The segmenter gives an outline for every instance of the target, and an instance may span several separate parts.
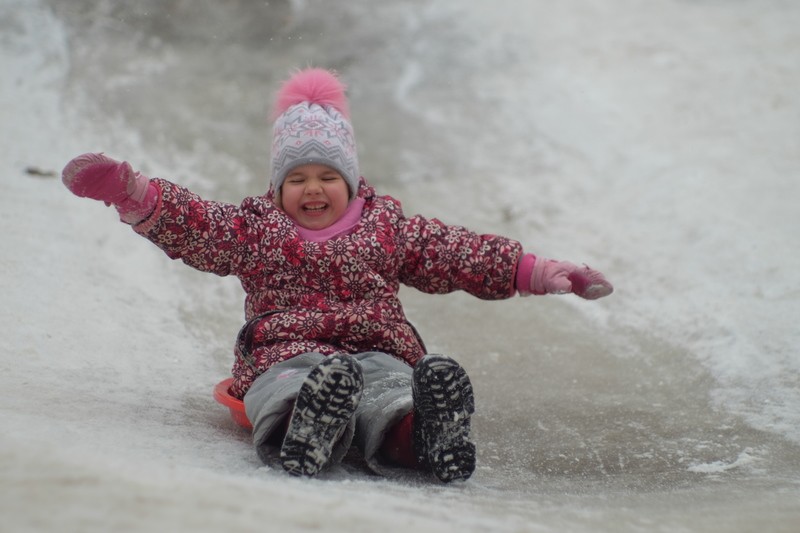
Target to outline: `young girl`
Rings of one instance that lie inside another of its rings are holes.
[[[275,106],[270,189],[265,196],[247,198],[238,206],[205,200],[173,182],[141,176],[126,162],[118,162],[102,154],[84,154],[67,163],[62,180],[74,194],[114,204],[122,220],[169,255],[201,271],[238,276],[246,293],[245,322],[236,341],[231,394],[243,399],[257,452],[266,463],[277,449],[282,467],[292,475],[312,476],[341,459],[354,441],[372,470],[386,474],[392,467],[425,468],[443,482],[469,478],[475,467],[475,447],[468,437],[474,405],[471,383],[462,366],[444,355],[426,355],[425,345],[406,318],[397,294],[400,282],[431,294],[463,290],[483,299],[503,299],[518,294],[572,293],[591,300],[610,294],[613,288],[598,271],[523,253],[520,243],[496,235],[482,235],[419,216],[405,217],[397,200],[380,195],[360,176],[355,142],[343,86],[332,73],[318,68],[296,72],[280,89]]]

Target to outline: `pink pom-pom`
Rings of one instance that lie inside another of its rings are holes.
[[[297,72],[290,79],[285,82],[277,93],[272,115],[272,119],[274,120],[292,106],[304,102],[315,103],[321,106],[332,106],[349,119],[349,109],[345,91],[346,87],[332,72],[321,68],[308,68]]]

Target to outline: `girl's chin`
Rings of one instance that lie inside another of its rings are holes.
[[[316,230],[324,229],[330,225],[330,222],[327,217],[309,217],[305,216],[299,221],[300,225],[307,229]]]

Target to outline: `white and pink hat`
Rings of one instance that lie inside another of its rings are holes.
[[[344,86],[332,72],[319,68],[309,68],[297,72],[283,84],[277,94],[273,114],[272,172],[271,185],[276,194],[291,170],[303,164],[324,164],[337,170],[345,179],[349,187],[351,200],[356,196],[360,176],[353,128],[349,121],[349,110]]]

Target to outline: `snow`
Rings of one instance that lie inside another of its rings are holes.
[[[715,461],[711,463],[692,465],[687,469],[691,472],[710,474],[713,473],[720,473],[752,463],[755,459],[747,451],[743,451],[733,462],[727,463],[720,461]]]
[[[2,229],[0,333],[0,512],[3,531],[249,531],[269,529],[343,531],[794,531],[800,518],[800,291],[800,181],[800,55],[800,6],[781,0],[753,2],[498,0],[489,5],[452,1],[353,2],[321,12],[319,2],[270,3],[263,24],[247,10],[204,2],[188,15],[177,2],[143,2],[125,9],[112,2],[0,0],[0,222]],[[404,291],[405,306],[431,348],[458,356],[473,376],[478,404],[475,426],[480,466],[470,482],[446,487],[412,474],[395,481],[369,476],[355,460],[317,479],[295,479],[259,462],[246,435],[210,395],[214,384],[229,374],[232,344],[242,318],[242,295],[236,281],[200,274],[169,260],[101,205],[72,197],[54,176],[72,156],[92,150],[127,159],[144,172],[176,180],[211,198],[235,202],[266,185],[269,93],[290,68],[310,63],[338,68],[348,81],[363,171],[379,189],[402,198],[405,210],[517,238],[532,252],[596,266],[617,285],[614,296],[594,303],[567,297],[526,298],[487,304],[459,294],[439,298]]]

